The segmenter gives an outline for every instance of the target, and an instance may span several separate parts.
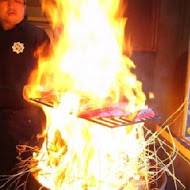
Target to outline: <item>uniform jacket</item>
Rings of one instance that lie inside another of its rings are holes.
[[[39,133],[41,133],[42,123],[44,123],[45,117],[43,111],[38,107],[32,104],[27,102],[23,97],[23,87],[28,83],[28,79],[32,70],[37,66],[38,57],[34,56],[36,50],[42,43],[49,42],[49,38],[45,31],[35,26],[28,22],[26,16],[16,27],[10,30],[3,30],[0,24],[0,149],[5,148],[6,151],[10,152],[8,144],[15,147],[20,142],[28,142]],[[5,163],[7,159],[5,155]]]
[[[35,50],[44,42],[48,42],[49,39],[45,31],[35,26],[28,22],[26,16],[23,21],[16,25],[14,29],[4,31],[0,25],[0,110],[5,108],[6,109],[19,109],[27,106],[27,102],[23,99],[22,94],[23,87],[27,84],[27,81],[31,72],[37,65],[37,59],[34,55]]]

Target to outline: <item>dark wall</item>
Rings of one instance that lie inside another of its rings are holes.
[[[182,0],[162,0],[160,6],[159,28],[158,31],[158,41],[156,54],[154,74],[154,90],[156,95],[155,104],[155,108],[163,115],[163,119],[167,119],[181,104],[184,98],[184,90],[185,84],[183,83],[179,84],[178,81],[180,80],[184,80],[186,76],[187,64],[187,59],[183,61],[180,57],[187,51],[188,43],[188,36],[184,30],[186,30],[186,14],[188,1]],[[180,128],[180,123],[175,123],[171,126],[173,131],[177,134],[180,132],[175,129]]]
[[[132,59],[137,67],[134,72],[136,73],[139,80],[143,82],[143,89],[147,97],[147,104],[159,115],[163,117],[158,123],[159,125],[163,124],[166,119],[175,112],[182,103],[184,99],[185,87],[186,82],[187,62],[187,52],[189,35],[190,27],[190,0],[160,0],[156,6],[159,6],[159,10],[158,19],[154,18],[158,25],[156,29],[156,36],[150,36],[150,34],[143,32],[141,34],[141,38],[149,40],[153,37],[155,38],[156,44],[155,50],[149,49],[151,50],[143,49],[143,45],[140,50],[134,50],[132,55]],[[171,125],[171,128],[176,135],[179,135],[181,132],[180,123],[181,125],[181,117]],[[155,100],[149,100],[148,95],[151,90],[155,95]],[[147,0],[142,2],[149,4],[149,1]],[[151,23],[146,25],[148,27],[152,27]],[[139,22],[143,22],[142,18]],[[141,30],[142,23],[139,28]],[[136,30],[138,30],[138,26],[136,26]],[[138,1],[139,0],[135,0],[137,4]]]
[[[187,68],[188,47],[190,28],[190,0],[159,0],[159,10],[156,46],[155,51],[149,50],[137,50],[133,51],[132,58],[137,67],[134,72],[136,73],[139,80],[143,82],[143,89],[147,97],[147,104],[159,115],[163,117],[157,124],[162,125],[167,118],[174,113],[183,102],[185,93]],[[178,155],[174,163],[175,175],[186,187],[186,189],[190,189],[190,164]],[[181,136],[183,132],[183,128],[182,117],[184,113],[175,122],[170,125],[170,128],[174,135]],[[168,178],[167,190],[175,189],[173,178]],[[148,94],[151,90],[155,93],[155,100],[148,100]],[[144,32],[141,38],[148,38]],[[179,184],[178,185],[178,189],[184,189]],[[176,115],[172,120],[173,121]]]

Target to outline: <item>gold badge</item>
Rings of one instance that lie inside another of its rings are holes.
[[[18,53],[16,54],[23,53],[24,49],[24,44],[19,42],[14,42],[13,47],[12,45],[13,52]]]

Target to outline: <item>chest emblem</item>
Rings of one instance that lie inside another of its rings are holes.
[[[12,47],[13,52],[18,53],[16,54],[23,53],[24,49],[24,44],[19,42],[14,42],[13,46]]]

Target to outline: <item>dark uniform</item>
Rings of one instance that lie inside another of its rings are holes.
[[[42,123],[46,120],[42,110],[38,107],[24,100],[22,94],[24,85],[26,85],[31,72],[37,65],[37,57],[33,55],[35,51],[43,42],[49,43],[49,39],[45,31],[29,23],[25,16],[24,20],[17,24],[15,28],[8,30],[3,30],[0,24],[0,152],[1,150],[0,157],[0,174],[9,172],[15,163],[16,155],[16,145],[22,143],[35,143],[37,133],[41,132],[42,127]]]

